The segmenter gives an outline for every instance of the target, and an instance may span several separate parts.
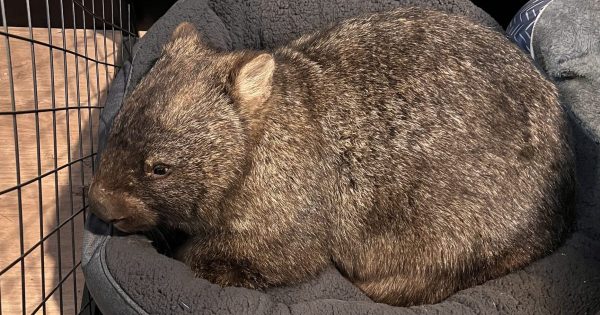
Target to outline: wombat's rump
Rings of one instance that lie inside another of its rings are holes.
[[[177,255],[201,277],[223,285],[238,285],[255,288],[304,281],[331,263],[375,301],[398,305],[438,302],[454,292],[520,268],[556,248],[568,227],[573,190],[573,167],[565,119],[552,84],[545,80],[522,54],[501,35],[458,16],[416,9],[401,10],[354,18],[323,31],[307,35],[273,51],[216,52],[207,47],[188,23],[177,28],[160,59],[127,99],[115,121],[90,192],[94,212],[123,231],[136,232],[162,225],[180,229],[192,236]]]

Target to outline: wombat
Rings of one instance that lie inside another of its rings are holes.
[[[458,291],[520,268],[554,250],[569,230],[574,187],[573,165],[565,114],[557,100],[557,91],[520,51],[501,34],[457,16],[411,7],[388,12],[356,17],[302,37],[272,51],[214,51],[189,23],[178,26],[156,64],[127,98],[115,120],[90,191],[92,210],[102,219],[127,232],[140,232],[160,225],[185,231],[191,237],[175,255],[199,276],[220,285],[260,288],[302,282],[332,265],[375,301],[398,306],[437,302]]]

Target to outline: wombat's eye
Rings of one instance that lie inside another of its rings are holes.
[[[152,174],[156,176],[164,176],[168,175],[170,171],[170,167],[166,165],[162,164],[158,164],[153,166]]]

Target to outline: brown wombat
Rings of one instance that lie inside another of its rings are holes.
[[[573,165],[565,116],[557,100],[556,90],[535,68],[504,36],[457,16],[411,8],[350,19],[322,31],[310,34],[272,51],[217,52],[208,47],[190,24],[179,25],[154,67],[127,98],[114,123],[90,191],[94,213],[126,232],[144,231],[160,225],[177,228],[192,236],[176,255],[200,276],[218,284],[258,288],[299,282],[313,276],[331,264],[375,301],[398,305],[438,302],[461,288],[472,286],[522,267],[556,248],[568,229],[573,191]]]

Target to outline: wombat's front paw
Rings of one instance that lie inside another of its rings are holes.
[[[205,279],[213,283],[223,286],[230,286],[243,287],[255,289],[261,289],[266,287],[267,283],[263,276],[257,271],[252,269],[248,263],[243,262],[239,263],[220,260],[211,260],[200,265],[196,265],[192,267],[197,276]]]

